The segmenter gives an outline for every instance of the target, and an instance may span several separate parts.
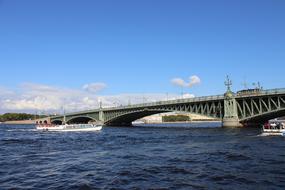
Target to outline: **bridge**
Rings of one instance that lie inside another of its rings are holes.
[[[110,126],[129,126],[136,120],[148,116],[161,113],[172,112],[177,112],[199,114],[218,119],[223,122],[223,126],[230,127],[246,126],[252,124],[260,124],[264,123],[268,120],[283,116],[285,116],[285,89],[274,89],[266,90],[256,89],[241,91],[237,93],[232,92],[230,88],[231,83],[229,80],[226,84],[228,87],[226,94],[221,95],[181,99],[140,104],[108,108],[102,108],[74,113],[70,113],[65,115],[51,117],[50,119],[52,124],[73,123],[83,123],[94,122]]]

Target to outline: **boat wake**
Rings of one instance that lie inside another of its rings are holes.
[[[34,132],[38,130],[36,129],[9,129],[5,131],[9,132]]]

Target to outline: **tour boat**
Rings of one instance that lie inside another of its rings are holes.
[[[36,126],[36,129],[42,131],[66,131],[64,132],[73,131],[100,131],[102,129],[102,125],[88,124],[71,124],[57,125],[41,124]]]
[[[262,134],[262,135],[266,136],[268,135],[272,135],[285,136],[285,124],[282,122],[277,120],[274,120],[270,121],[263,125]]]

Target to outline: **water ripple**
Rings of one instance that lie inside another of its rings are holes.
[[[185,125],[181,126],[149,126],[130,128],[111,127],[105,128],[99,133],[47,133],[35,131],[33,126],[0,126],[0,189],[33,189],[37,190],[48,189],[78,190],[103,189],[231,189],[285,189],[285,168],[284,151],[285,143],[284,138],[276,137],[260,137],[258,129],[228,129],[218,128],[208,123],[195,124],[194,128],[190,128]]]

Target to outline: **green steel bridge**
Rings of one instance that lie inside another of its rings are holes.
[[[223,122],[223,126],[234,127],[239,126],[243,126],[251,124],[262,124],[268,120],[283,116],[285,116],[285,89],[277,89],[265,90],[257,89],[249,91],[241,91],[237,93],[233,93],[230,89],[230,83],[227,83],[228,89],[226,93],[222,95],[200,97],[185,99],[181,99],[140,104],[108,108],[103,108],[67,114],[64,116],[54,116],[50,118],[52,124],[71,123],[87,123],[91,121],[103,124],[109,126],[129,126],[134,121],[141,118],[155,114],[170,112],[183,112],[203,115],[217,119]]]

